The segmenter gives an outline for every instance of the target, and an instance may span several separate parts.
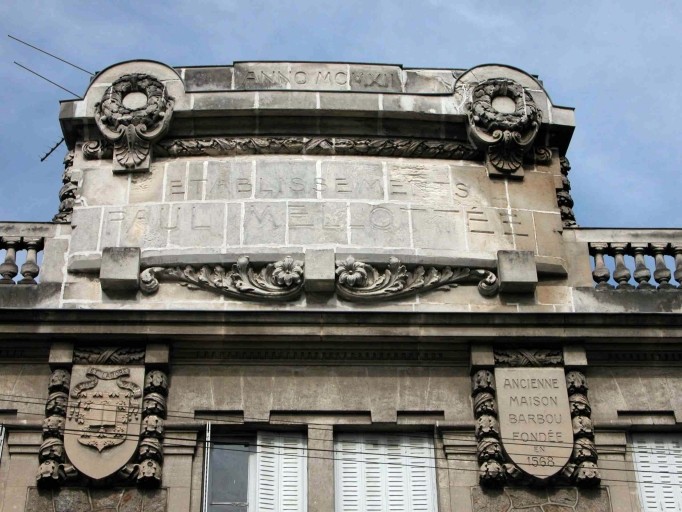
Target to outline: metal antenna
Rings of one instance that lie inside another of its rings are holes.
[[[46,160],[64,141],[65,139],[62,137],[54,146],[50,148],[48,152],[40,158],[41,163],[42,162]]]
[[[82,100],[82,97],[57,83],[45,77],[25,66],[15,61],[14,60],[14,64],[37,76],[50,83],[71,94],[77,98]]]
[[[72,63],[53,54],[39,48],[11,35],[8,34],[8,37],[33,49],[45,54],[71,66],[88,74],[94,77],[94,73],[91,72]]]

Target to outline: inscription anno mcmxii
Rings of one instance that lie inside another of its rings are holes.
[[[573,435],[568,396],[563,368],[495,368],[495,377],[497,384],[500,429],[503,445],[510,459],[527,473],[542,479],[550,477],[560,471],[570,458],[573,444]]]

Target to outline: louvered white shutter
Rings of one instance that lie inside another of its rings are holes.
[[[633,453],[641,503],[643,512],[676,511],[682,511],[682,435],[646,434],[633,435]]]
[[[420,436],[372,435],[343,434],[336,437],[335,444],[336,456],[335,469],[336,491],[336,512],[436,512],[435,485],[435,473],[432,442],[429,438]]]
[[[254,512],[305,512],[307,508],[307,483],[306,444],[303,436],[293,433],[276,434],[272,433],[258,432],[257,445],[256,490],[255,488],[256,501]]]

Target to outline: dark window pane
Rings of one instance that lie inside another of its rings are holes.
[[[218,441],[210,451],[210,471],[209,496],[210,512],[246,512],[248,508],[247,502],[248,498],[248,485],[250,446],[242,444],[228,444]]]

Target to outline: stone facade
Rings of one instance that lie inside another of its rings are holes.
[[[62,102],[60,120],[68,148],[56,216],[48,223],[0,222],[0,423],[5,427],[0,463],[0,512],[33,510],[214,512],[211,502],[227,484],[217,476],[242,464],[250,468],[230,480],[242,482],[243,497],[215,498],[243,509],[330,511],[367,499],[361,485],[372,478],[409,478],[384,497],[388,504],[404,491],[410,510],[513,512],[517,510],[632,512],[642,510],[631,438],[632,431],[678,431],[682,418],[682,253],[682,229],[593,229],[576,226],[566,157],[574,127],[573,110],[553,104],[538,78],[508,66],[486,65],[467,70],[404,69],[399,66],[337,63],[251,62],[229,66],[173,68],[157,62],[133,61],[110,66],[95,77],[81,100]],[[267,476],[285,470],[292,498]],[[352,483],[346,468],[379,468]]]

